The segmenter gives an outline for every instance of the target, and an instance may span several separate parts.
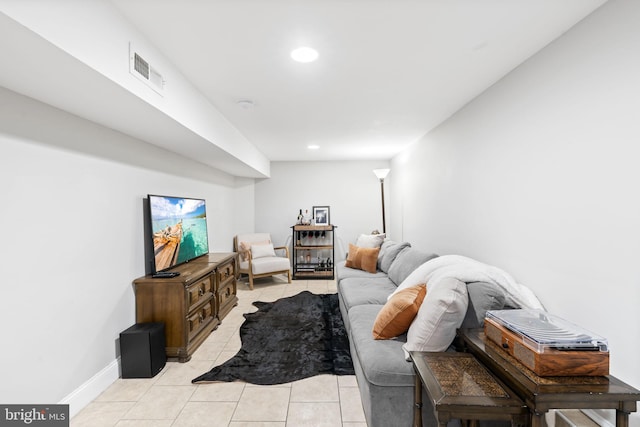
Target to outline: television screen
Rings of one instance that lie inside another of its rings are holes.
[[[153,240],[154,266],[155,273],[166,270],[208,253],[208,236],[206,218],[206,209],[205,200],[199,199],[148,195],[151,230],[151,235]]]

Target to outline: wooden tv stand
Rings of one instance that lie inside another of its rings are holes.
[[[237,303],[237,277],[238,273],[236,253],[211,253],[170,270],[181,274],[171,278],[153,278],[149,275],[134,280],[136,304],[136,323],[159,322],[165,323],[166,353],[169,360],[188,361],[195,351]]]

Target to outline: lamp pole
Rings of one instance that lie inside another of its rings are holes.
[[[382,205],[382,214],[383,232],[386,234],[385,208],[384,191],[384,180],[390,171],[390,169],[376,169],[372,172],[379,178],[380,182],[381,193]]]
[[[381,178],[380,181],[381,190],[382,208],[382,215],[383,233],[387,234],[386,233],[386,229],[385,214],[385,210],[384,191],[384,178]]]

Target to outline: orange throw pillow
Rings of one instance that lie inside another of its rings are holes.
[[[377,340],[393,338],[407,332],[421,305],[426,295],[427,290],[425,284],[420,284],[402,290],[393,295],[386,303],[378,314],[374,323],[373,330],[373,338]]]
[[[349,251],[345,265],[347,267],[364,270],[370,273],[376,273],[377,269],[377,261],[380,248],[364,248],[349,244]]]

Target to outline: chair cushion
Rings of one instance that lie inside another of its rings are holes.
[[[273,244],[271,243],[267,243],[265,244],[251,244],[251,250],[252,260],[265,257],[275,257],[276,255]]]
[[[245,233],[243,234],[238,234],[236,237],[237,251],[246,251],[250,250],[253,244],[263,244],[272,243],[270,233]],[[246,253],[241,253],[241,261],[247,261]]]
[[[285,271],[290,269],[290,263],[288,258],[280,257],[263,257],[253,260],[252,261],[252,270],[253,274],[261,274],[281,271]]]

